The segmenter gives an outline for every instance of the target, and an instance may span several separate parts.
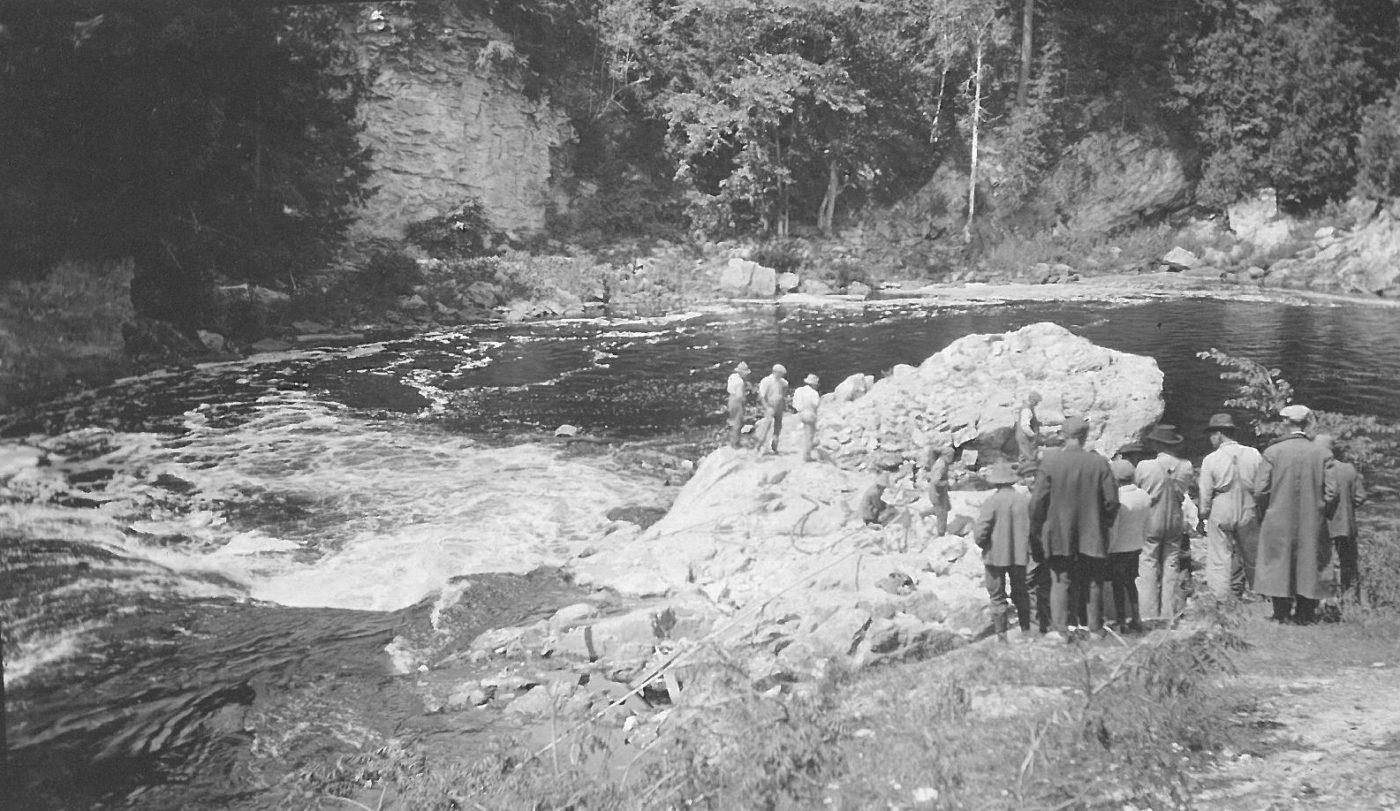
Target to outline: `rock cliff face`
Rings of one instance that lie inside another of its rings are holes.
[[[358,236],[401,237],[404,225],[448,213],[472,196],[481,202],[495,229],[528,233],[543,228],[546,208],[560,191],[554,186],[559,150],[575,138],[565,115],[550,105],[548,98],[529,99],[507,67],[495,68],[491,53],[511,53],[507,37],[488,22],[449,11],[439,26],[434,24],[431,40],[404,45],[414,21],[378,13],[355,39],[364,70],[373,78],[369,99],[361,107],[365,124],[362,141],[374,150],[371,185],[379,187],[359,214]]]
[[[1069,230],[1089,234],[1104,234],[1139,223],[1145,218],[1182,207],[1191,200],[1192,187],[1180,159],[1172,149],[1153,145],[1138,137],[1095,134],[1075,145],[1070,154],[1054,171],[1046,186],[1054,196],[1061,196]]]

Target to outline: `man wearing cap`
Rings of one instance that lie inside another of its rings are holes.
[[[1145,541],[1141,554],[1138,583],[1141,613],[1147,619],[1171,619],[1177,611],[1176,601],[1187,529],[1183,512],[1183,502],[1194,478],[1192,464],[1176,455],[1183,438],[1170,425],[1158,424],[1146,437],[1148,446],[1156,450],[1156,456],[1139,462],[1135,470],[1135,483],[1148,494],[1151,505]]]
[[[1200,518],[1206,525],[1206,582],[1216,598],[1242,597],[1253,587],[1259,530],[1252,488],[1261,458],[1257,450],[1239,443],[1236,439],[1237,426],[1229,413],[1218,413],[1211,417],[1206,429],[1213,450],[1202,462],[1199,476]]]
[[[1069,619],[1073,605],[1085,605],[1089,632],[1102,635],[1102,585],[1105,580],[1109,530],[1119,508],[1118,489],[1106,458],[1085,449],[1090,424],[1083,417],[1071,417],[1060,427],[1065,440],[1063,449],[1046,452],[1040,460],[1038,476],[1031,500],[1031,556],[1037,561],[1044,560],[1049,570],[1049,600],[1053,625],[1062,638],[1070,642]]]
[[[801,462],[812,461],[812,453],[815,443],[817,416],[820,400],[820,395],[817,390],[819,379],[816,374],[808,374],[803,381],[804,385],[794,391],[792,402],[801,425]]]
[[[1273,621],[1308,624],[1316,620],[1317,602],[1331,596],[1333,581],[1327,515],[1337,502],[1336,482],[1327,451],[1310,440],[1306,432],[1312,414],[1307,407],[1294,404],[1280,410],[1287,432],[1263,451],[1254,484],[1256,508],[1261,518],[1254,590],[1273,601]]]
[[[1316,435],[1314,442],[1331,454],[1333,474],[1336,480],[1337,500],[1335,509],[1328,521],[1328,531],[1336,558],[1337,586],[1339,590],[1339,602],[1359,601],[1359,565],[1357,539],[1356,509],[1363,505],[1367,499],[1364,481],[1354,465],[1342,459],[1334,443],[1334,436],[1325,433]]]
[[[727,385],[728,400],[727,406],[729,425],[729,443],[731,448],[739,449],[743,420],[743,414],[747,391],[747,381],[750,374],[750,369],[746,362],[740,361],[728,378]]]
[[[760,381],[758,391],[760,403],[764,410],[766,422],[758,441],[759,453],[777,453],[779,439],[788,391],[788,384],[785,377],[787,369],[781,364],[775,364],[770,374]]]

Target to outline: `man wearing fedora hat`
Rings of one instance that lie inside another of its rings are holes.
[[[1156,456],[1139,462],[1135,470],[1135,483],[1149,495],[1151,505],[1145,542],[1141,553],[1138,586],[1141,612],[1145,619],[1171,619],[1175,614],[1178,589],[1187,528],[1183,512],[1183,502],[1194,478],[1192,465],[1176,453],[1183,439],[1170,425],[1157,424],[1145,438],[1149,447],[1157,451]]]
[[[1287,433],[1264,449],[1254,482],[1255,507],[1261,518],[1254,590],[1273,599],[1273,621],[1309,624],[1315,620],[1318,601],[1332,596],[1333,578],[1327,518],[1337,502],[1337,489],[1329,452],[1309,439],[1306,430],[1311,421],[1311,410],[1295,403],[1280,410]]]
[[[747,381],[750,374],[750,368],[746,362],[740,361],[727,379],[727,392],[728,396],[727,405],[730,448],[740,448],[740,438],[743,422],[743,414],[747,391]]]
[[[818,410],[820,403],[820,395],[816,388],[819,383],[818,375],[809,373],[804,379],[804,385],[794,391],[792,399],[793,406],[801,425],[801,462],[811,461],[815,440]]]
[[[1017,471],[1010,462],[994,463],[982,477],[997,489],[981,506],[974,528],[973,539],[983,551],[986,587],[992,604],[994,627],[999,639],[1006,640],[1008,621],[1007,581],[1009,580],[1011,603],[1015,608],[1019,626],[1023,634],[1031,629],[1031,616],[1025,569],[1029,559],[1029,496],[1013,487],[1019,480]]]
[[[1256,449],[1240,444],[1236,439],[1237,426],[1229,413],[1218,413],[1211,416],[1206,429],[1213,451],[1202,460],[1199,477],[1200,517],[1205,522],[1207,545],[1205,574],[1207,585],[1219,600],[1232,596],[1243,597],[1253,587],[1259,530],[1252,487],[1262,457]]]
[[[1109,531],[1119,507],[1118,490],[1107,459],[1084,448],[1090,428],[1086,419],[1076,416],[1065,420],[1060,429],[1065,441],[1062,450],[1047,451],[1039,462],[1039,473],[1031,499],[1031,556],[1038,562],[1044,560],[1048,572],[1051,621],[1061,637],[1071,642],[1070,619],[1083,605],[1090,634],[1102,635],[1102,586],[1106,577]],[[1037,584],[1038,600],[1045,600],[1045,574]]]

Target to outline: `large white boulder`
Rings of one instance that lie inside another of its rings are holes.
[[[1066,416],[1081,416],[1090,420],[1090,446],[1108,456],[1161,419],[1163,375],[1153,359],[1106,349],[1051,323],[1037,323],[1007,334],[968,334],[915,367],[903,367],[871,386],[869,393],[851,402],[825,401],[819,415],[819,443],[848,466],[862,466],[875,454],[898,453],[919,464],[930,445],[947,442],[979,450],[983,464],[991,460],[989,452],[1013,453],[1015,445],[1012,432],[1020,406],[1032,390],[1044,398],[1037,410],[1044,432],[1051,435]]]
[[[818,423],[826,460],[804,463],[792,452],[760,457],[754,451],[722,448],[705,457],[664,518],[639,535],[622,535],[569,565],[577,582],[649,602],[649,613],[674,603],[676,614],[730,643],[749,646],[751,676],[819,677],[827,659],[844,657],[852,665],[933,655],[987,631],[989,618],[979,550],[964,538],[936,535],[924,482],[912,479],[913,464],[901,465],[885,495],[898,517],[884,526],[866,526],[860,516],[859,500],[875,479],[874,462],[921,461],[929,443],[957,437],[985,463],[1008,437],[1020,403],[1032,388],[1043,394],[1040,416],[1053,425],[1069,414],[1089,417],[1092,447],[1108,455],[1159,420],[1163,375],[1151,359],[1105,349],[1052,324],[1041,323],[1007,334],[965,336],[917,367],[903,366],[850,401],[825,398]],[[614,644],[599,641],[626,636],[603,627],[586,632],[587,623],[563,636],[554,649],[566,656],[593,658],[612,644],[635,664],[653,642],[643,631]],[[950,527],[966,527],[990,491],[972,488],[953,490]],[[695,614],[708,604],[714,615],[708,626]],[[784,432],[783,448],[792,448],[796,425]],[[569,641],[593,639],[591,650]]]

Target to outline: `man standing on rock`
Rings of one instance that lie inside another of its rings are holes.
[[[1040,423],[1035,409],[1042,399],[1038,391],[1031,391],[1027,396],[1026,400],[1018,414],[1016,429],[1016,438],[1018,449],[1019,461],[1023,463],[1035,460],[1038,454]]]
[[[758,446],[760,454],[771,452],[777,453],[779,440],[788,391],[788,384],[785,377],[787,369],[781,364],[774,364],[771,373],[760,381],[758,392],[760,403],[765,411],[766,426],[759,438]]]
[[[935,520],[934,534],[941,537],[947,532],[948,518],[951,511],[950,486],[949,476],[954,454],[953,446],[944,443],[931,445],[925,465],[929,484],[929,495],[932,506],[932,514]]]
[[[1286,423],[1287,433],[1264,450],[1255,480],[1256,509],[1261,516],[1255,591],[1273,599],[1272,621],[1309,624],[1315,621],[1318,602],[1330,596],[1333,583],[1327,516],[1337,502],[1337,485],[1327,450],[1309,440],[1306,429],[1311,419],[1311,410],[1296,403],[1279,410]]]
[[[804,379],[804,385],[794,391],[792,401],[801,425],[801,461],[806,462],[811,461],[815,442],[818,409],[820,404],[820,393],[816,390],[820,380],[816,374],[808,374]]]
[[[1341,459],[1330,434],[1318,434],[1314,441],[1329,453],[1332,459],[1332,471],[1336,480],[1337,500],[1335,509],[1328,521],[1328,532],[1336,554],[1339,595],[1339,603],[1360,602],[1356,511],[1367,499],[1363,478],[1352,464]]]
[[[1146,538],[1141,554],[1138,586],[1142,616],[1147,619],[1169,619],[1174,617],[1183,554],[1186,550],[1187,528],[1183,512],[1183,502],[1194,478],[1192,464],[1176,455],[1183,438],[1169,425],[1157,424],[1146,438],[1149,446],[1157,450],[1156,456],[1142,461],[1136,466],[1135,483],[1149,495],[1151,506]]]
[[[736,449],[740,447],[740,438],[743,422],[743,414],[747,391],[747,380],[750,374],[750,369],[746,362],[740,361],[728,378],[727,385],[728,400],[727,404],[729,432],[729,447]]]
[[[1049,569],[1049,599],[1053,625],[1062,638],[1070,642],[1069,620],[1072,605],[1085,604],[1090,633],[1103,635],[1102,586],[1105,579],[1109,532],[1119,507],[1118,489],[1107,459],[1085,449],[1090,424],[1083,417],[1071,417],[1063,423],[1064,449],[1046,452],[1039,464],[1039,473],[1031,501],[1031,557],[1045,561]]]
[[[1206,430],[1214,450],[1202,460],[1199,478],[1200,518],[1206,525],[1206,582],[1216,598],[1223,600],[1231,596],[1242,597],[1253,588],[1259,531],[1252,488],[1261,458],[1257,450],[1239,443],[1235,438],[1237,428],[1231,414],[1220,413],[1211,416]]]

